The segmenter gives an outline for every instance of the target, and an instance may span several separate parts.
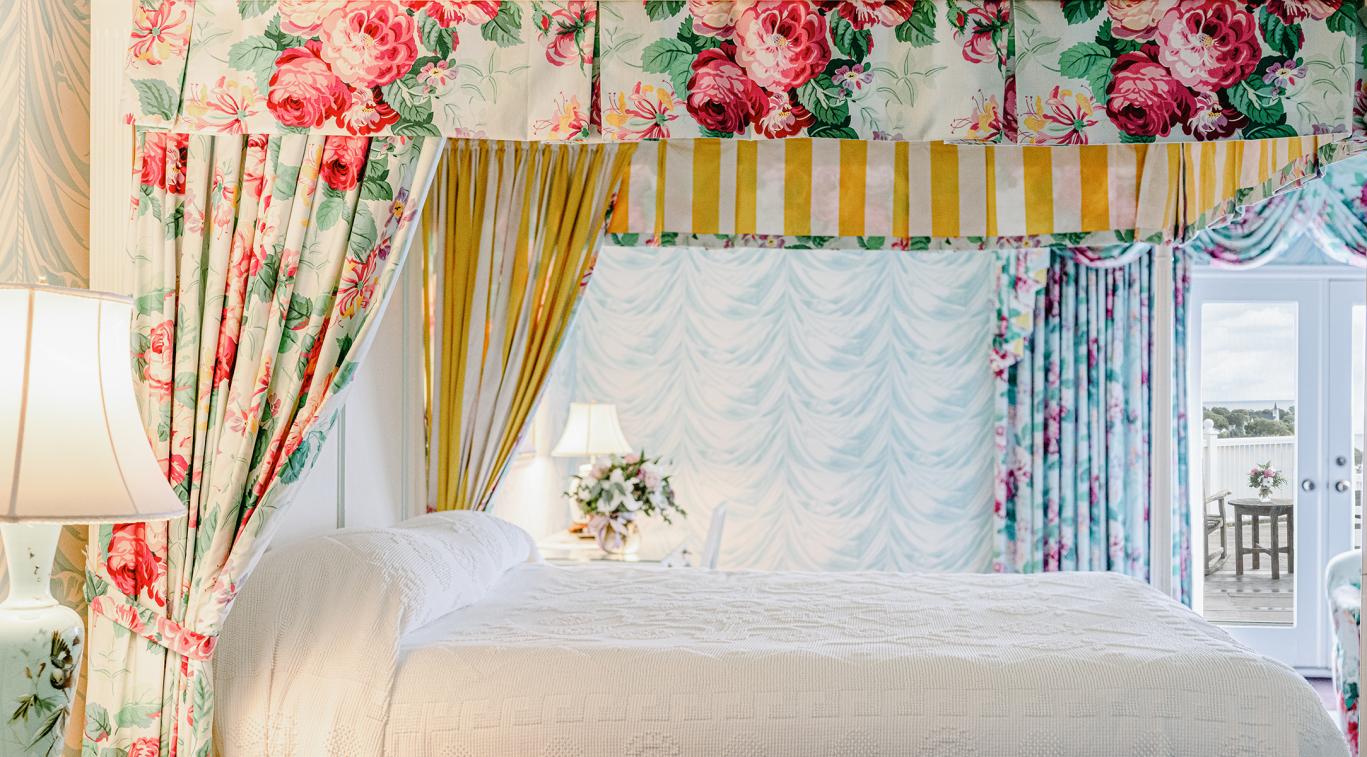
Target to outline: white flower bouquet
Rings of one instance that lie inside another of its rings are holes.
[[[584,475],[574,476],[567,494],[588,519],[587,530],[592,533],[601,548],[610,553],[629,553],[635,551],[639,532],[638,519],[658,516],[667,523],[672,523],[671,515],[687,516],[685,512],[676,502],[670,478],[661,471],[658,458],[650,459],[643,452],[621,456],[615,455],[595,462]]]

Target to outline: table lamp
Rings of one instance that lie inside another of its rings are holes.
[[[621,429],[615,405],[602,403],[571,403],[569,417],[561,437],[551,453],[552,457],[569,458],[588,458],[587,462],[581,464],[578,475],[582,477],[589,473],[594,459],[600,456],[614,454],[625,455],[632,451],[631,445],[627,442]],[[575,512],[576,523],[580,521],[582,514]]]
[[[55,601],[48,584],[62,524],[142,521],[183,516],[186,510],[168,483],[146,437],[135,398],[130,361],[131,300],[116,295],[56,287],[0,284],[0,473],[0,529],[8,566],[9,593],[0,607],[0,755],[46,754],[62,739],[82,652],[83,628],[79,614]]]

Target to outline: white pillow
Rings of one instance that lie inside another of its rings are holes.
[[[215,714],[225,754],[379,754],[382,749],[389,689],[398,665],[400,640],[406,633],[486,596],[505,572],[518,563],[541,560],[532,538],[520,528],[482,512],[449,512],[420,516],[392,528],[341,530],[267,552],[241,590],[222,632],[213,661],[215,682],[220,695]],[[307,719],[295,719],[291,713],[310,712]],[[308,751],[326,742],[326,750]]]

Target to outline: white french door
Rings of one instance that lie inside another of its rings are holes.
[[[1189,331],[1192,440],[1194,566],[1197,610],[1258,651],[1307,672],[1323,672],[1329,666],[1330,632],[1325,609],[1323,568],[1328,558],[1355,545],[1355,506],[1361,499],[1364,289],[1360,271],[1297,269],[1280,272],[1271,268],[1254,271],[1200,271],[1194,279]],[[1253,466],[1267,463],[1282,473],[1287,483],[1273,493],[1270,510],[1247,481]],[[1204,517],[1220,513],[1219,495],[1224,495],[1224,523]],[[1219,559],[1222,529],[1226,556]],[[1271,553],[1274,539],[1284,552]]]

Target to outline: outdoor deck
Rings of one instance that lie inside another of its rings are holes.
[[[1282,556],[1282,573],[1279,580],[1271,580],[1270,559],[1265,555],[1261,557],[1260,569],[1251,568],[1251,556],[1245,556],[1245,570],[1243,576],[1236,576],[1233,555],[1234,536],[1231,524],[1227,536],[1231,554],[1216,572],[1205,576],[1204,601],[1204,618],[1215,623],[1246,625],[1290,624],[1294,623],[1294,596],[1295,574],[1286,573],[1286,556]],[[1259,543],[1268,545],[1271,539],[1269,519],[1263,517],[1260,529]],[[1219,551],[1218,535],[1211,535],[1208,548]],[[1280,538],[1285,544],[1286,530],[1283,519],[1279,519]],[[1251,527],[1245,520],[1245,537],[1250,539]]]

